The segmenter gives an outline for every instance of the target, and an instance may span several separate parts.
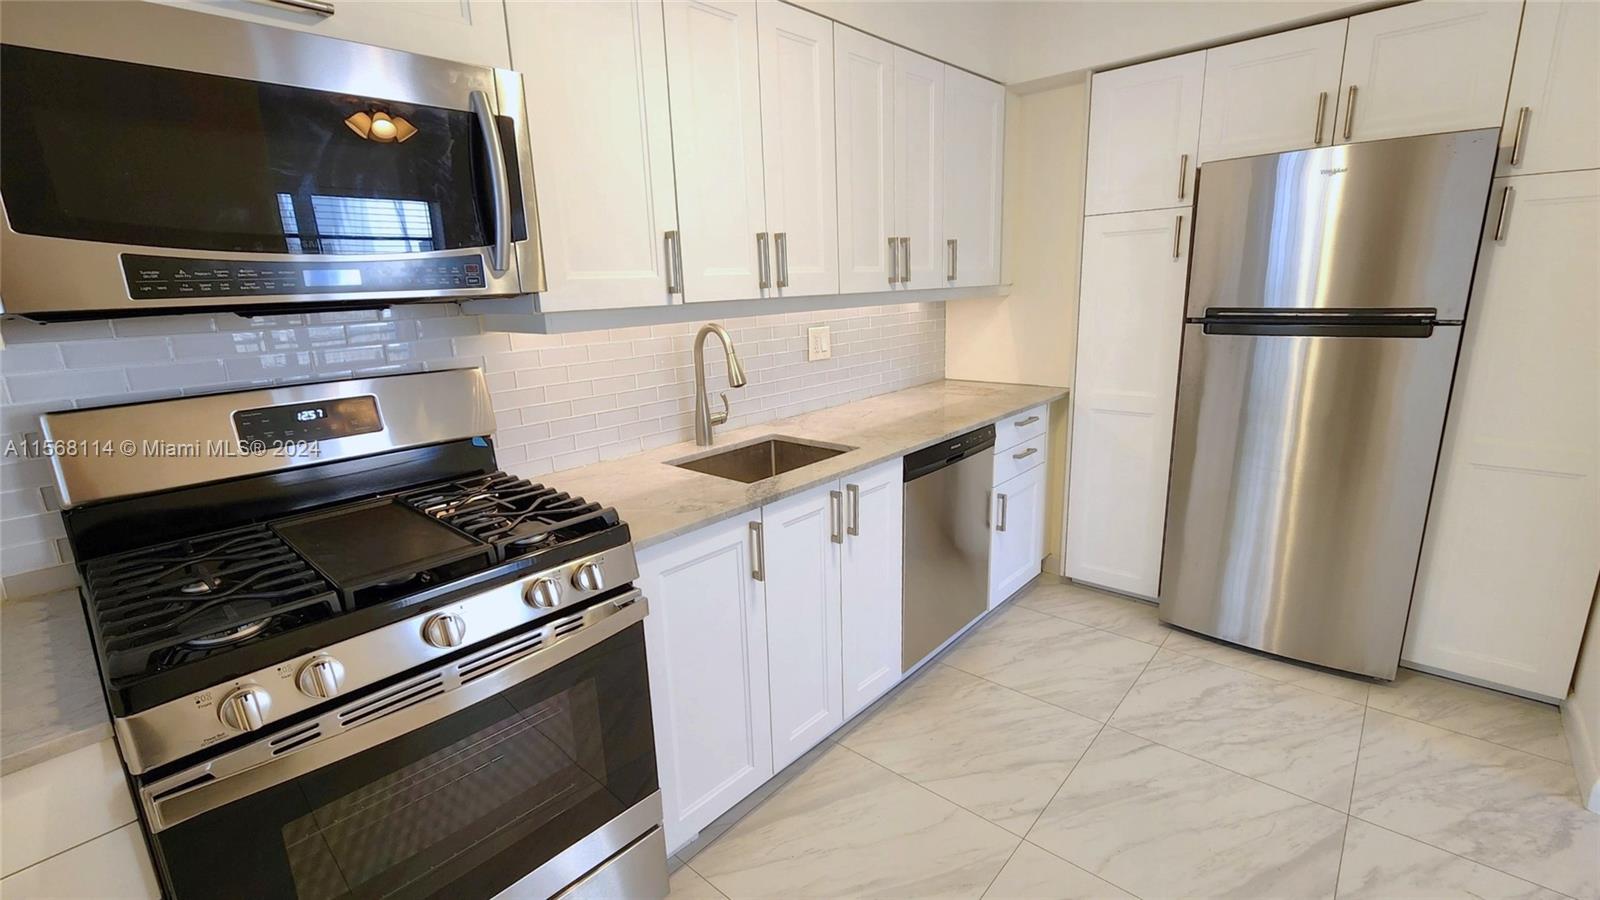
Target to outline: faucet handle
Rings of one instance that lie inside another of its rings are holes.
[[[714,412],[710,414],[710,421],[712,425],[721,425],[726,423],[729,417],[730,411],[728,398],[726,392],[719,392],[722,408],[721,412]]]

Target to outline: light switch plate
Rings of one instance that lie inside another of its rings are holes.
[[[808,339],[807,354],[808,361],[831,359],[831,328],[827,325],[816,325],[808,327],[807,334]]]

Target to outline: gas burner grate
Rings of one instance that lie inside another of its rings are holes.
[[[401,495],[401,500],[416,509],[483,541],[499,547],[509,555],[524,553],[539,547],[560,533],[585,532],[590,524],[608,528],[618,522],[615,511],[572,495],[501,472],[443,483]]]
[[[109,673],[114,678],[154,673],[338,613],[340,601],[328,583],[276,535],[264,527],[253,527],[166,544],[89,562],[85,567],[87,604],[106,653]]]

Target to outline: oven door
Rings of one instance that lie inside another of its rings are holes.
[[[289,725],[272,735],[141,787],[142,811],[169,896],[180,898],[491,897],[510,888],[516,897],[546,897],[579,882],[624,883],[641,896],[665,896],[666,868],[642,626],[647,603],[633,590],[464,655],[445,665],[347,701],[316,719]]]
[[[148,2],[64,3],[18,0],[1,6],[0,183],[7,253],[1,288],[7,312],[45,319],[205,308],[260,310],[305,303],[370,307],[408,299],[445,299],[535,292],[541,285],[520,74],[316,36]]]

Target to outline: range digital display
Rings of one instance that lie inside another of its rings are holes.
[[[302,273],[304,284],[309,287],[354,286],[360,286],[362,282],[362,272],[358,269],[342,269],[320,268],[318,269],[306,269]]]
[[[369,395],[309,403],[290,404],[236,411],[233,420],[238,439],[243,442],[260,442],[272,446],[288,442],[304,442],[325,440],[381,431],[383,427],[375,398]]]

